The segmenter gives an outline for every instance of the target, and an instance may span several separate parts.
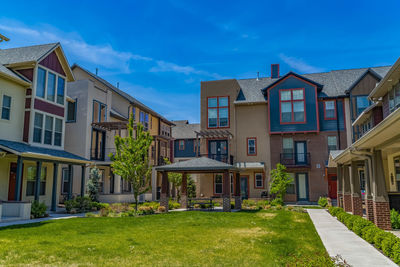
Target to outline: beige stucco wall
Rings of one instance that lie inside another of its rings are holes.
[[[10,81],[0,78],[0,107],[2,107],[3,95],[11,96],[11,103],[10,120],[2,120],[0,114],[0,139],[4,139],[8,140],[21,142],[23,134],[24,113],[25,107],[25,97],[26,89],[19,85]]]

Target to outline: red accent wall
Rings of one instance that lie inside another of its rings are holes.
[[[33,81],[33,69],[22,69],[20,70],[16,70],[16,71],[24,76],[31,81]]]
[[[38,110],[42,111],[59,116],[64,117],[64,108],[41,100],[36,98],[34,101],[34,108]]]
[[[64,76],[66,76],[66,75],[56,54],[54,50],[52,53],[51,53],[38,64],[40,64],[60,74]]]
[[[25,111],[24,121],[23,136],[23,140],[24,142],[28,142],[29,136],[29,132],[30,116],[30,111]]]
[[[383,103],[382,101],[383,107],[382,105],[383,113],[383,118],[385,118],[390,114],[389,105],[389,98],[387,93],[383,98]]]
[[[375,107],[373,110],[373,126],[375,126],[383,120],[383,112],[381,108],[379,107]]]

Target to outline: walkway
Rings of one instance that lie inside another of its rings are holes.
[[[322,241],[329,255],[332,256],[340,255],[348,264],[355,267],[360,266],[366,267],[367,266],[398,266],[367,242],[350,230],[343,224],[333,217],[324,209],[307,209],[307,210]]]
[[[21,220],[5,222],[0,222],[0,228],[8,226],[25,224],[36,223],[44,221],[62,219],[67,219],[81,217],[85,217],[85,215],[84,213],[71,215],[72,214],[63,214],[52,213],[49,217],[41,218],[26,220]]]

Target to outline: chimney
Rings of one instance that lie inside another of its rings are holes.
[[[119,82],[117,82],[117,86],[115,87],[119,88]]]
[[[95,75],[98,76],[98,68],[96,68],[95,71]]]
[[[271,78],[278,78],[280,77],[279,72],[279,64],[271,64]]]

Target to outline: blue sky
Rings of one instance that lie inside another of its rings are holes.
[[[33,6],[31,1],[8,1],[3,3],[0,15],[0,32],[12,40],[7,43],[1,43],[0,48],[14,47],[60,41],[67,55],[70,64],[77,63],[94,72],[97,66],[100,75],[115,85],[118,81],[121,88],[170,119],[187,119],[191,122],[198,122],[200,118],[200,81],[230,78],[254,78],[259,70],[261,76],[269,76],[271,63],[279,63],[283,74],[291,70],[300,73],[320,72],[338,69],[390,65],[400,56],[400,21],[398,17],[400,1],[216,1],[150,1],[50,1],[43,0]]]

